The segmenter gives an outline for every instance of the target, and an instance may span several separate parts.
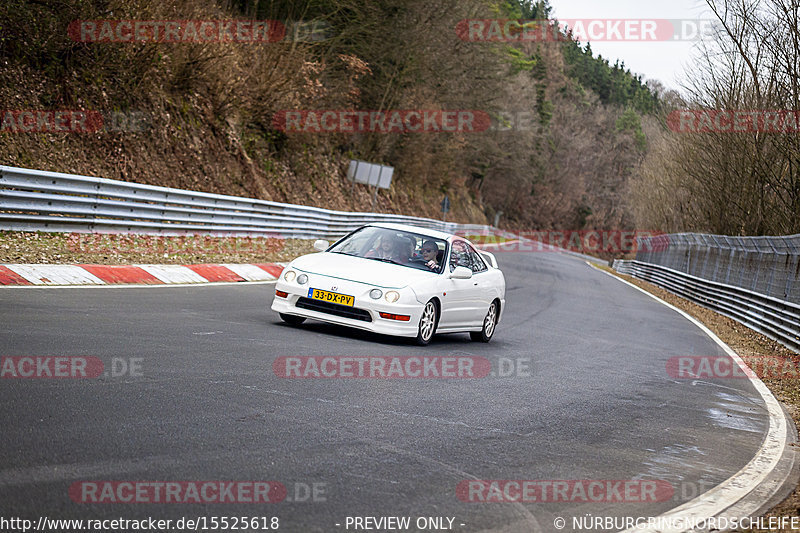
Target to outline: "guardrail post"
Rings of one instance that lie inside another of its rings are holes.
[[[712,279],[717,280],[718,282],[719,272],[719,268],[723,249],[720,244],[716,236],[712,236],[714,242],[715,248],[714,246],[716,258],[714,266],[714,270],[712,274]]]
[[[800,274],[800,256],[794,256],[796,265],[793,270],[794,270],[794,275],[791,275],[792,269],[790,268],[787,272],[787,280],[785,290],[784,292],[786,300],[790,300],[791,296],[792,286],[794,281]]]
[[[701,271],[700,276],[700,277],[705,278],[706,278],[706,273],[707,267],[711,253],[711,249],[707,244],[705,247],[705,251],[704,253],[705,257]]]
[[[777,248],[773,245],[770,239],[767,239],[767,242],[772,250],[771,256],[772,258],[772,266],[766,288],[765,293],[769,295],[773,295],[772,288],[774,276],[778,263],[778,257],[779,257]]]
[[[724,283],[729,284],[730,282],[730,276],[734,259],[734,257],[737,252],[737,250],[733,248],[731,248],[728,260],[728,266],[726,274]]]
[[[742,253],[744,257],[744,265],[740,269],[739,274],[739,279],[736,285],[743,288],[743,283],[745,271],[748,269],[751,259],[751,255],[750,251],[745,248],[740,236],[739,240],[743,251]]]
[[[755,291],[757,286],[758,280],[759,274],[760,276],[760,271],[763,254],[760,250],[758,253],[758,257],[756,261],[756,271],[751,284],[751,290]]]

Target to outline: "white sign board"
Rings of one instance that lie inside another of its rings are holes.
[[[348,168],[347,175],[348,179],[355,182],[386,189],[390,188],[394,168],[389,166],[374,164],[356,160],[351,160]]]

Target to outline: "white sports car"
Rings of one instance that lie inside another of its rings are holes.
[[[492,254],[476,250],[470,242],[452,234],[399,224],[372,224],[359,228],[330,246],[327,241],[316,241],[314,247],[321,252],[302,256],[291,262],[282,272],[277,283],[272,307],[286,323],[297,325],[309,318],[384,334],[413,337],[422,345],[428,344],[435,333],[469,332],[473,340],[487,342],[492,338],[505,306],[505,279]]]

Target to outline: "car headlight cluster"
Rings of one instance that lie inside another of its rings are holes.
[[[292,282],[296,280],[297,284],[303,285],[308,282],[308,276],[305,274],[296,275],[298,274],[292,270],[288,270],[288,271],[284,273],[283,278],[286,282]]]
[[[377,300],[384,296],[385,300],[390,303],[394,303],[400,298],[400,294],[395,290],[389,291],[384,294],[380,289],[375,288],[370,291],[369,295],[372,299]]]

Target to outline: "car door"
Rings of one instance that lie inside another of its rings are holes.
[[[444,283],[444,291],[447,295],[442,297],[442,310],[439,324],[441,328],[451,328],[466,327],[474,324],[475,309],[477,304],[476,290],[477,286],[473,279],[459,279],[447,278]],[[472,259],[467,242],[455,239],[451,244],[449,257],[444,276],[448,276],[459,265],[473,270]]]
[[[473,313],[471,313],[469,322],[472,324],[482,324],[495,293],[493,285],[494,281],[489,271],[488,265],[480,254],[471,246],[467,244],[468,253],[470,257],[470,262],[473,274],[471,281],[473,282],[473,293],[472,297],[473,305]]]

